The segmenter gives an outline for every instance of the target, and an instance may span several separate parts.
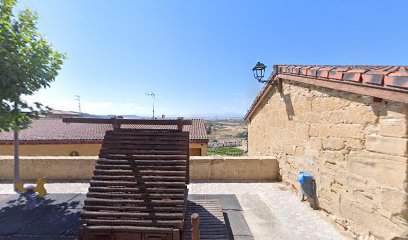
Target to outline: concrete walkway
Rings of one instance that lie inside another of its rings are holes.
[[[314,211],[305,203],[301,203],[298,196],[292,191],[288,190],[284,184],[280,183],[262,183],[212,182],[207,181],[203,182],[194,182],[189,185],[189,194],[235,194],[243,210],[243,213],[253,235],[256,240],[295,239],[293,240],[315,239],[336,240],[348,238],[337,230],[320,211]],[[89,185],[86,183],[48,183],[45,187],[49,193],[86,193]],[[12,188],[12,184],[0,184],[0,194],[13,194]]]

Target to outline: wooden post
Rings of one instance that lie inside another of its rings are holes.
[[[283,82],[282,78],[279,78],[278,81],[278,91],[279,93],[283,93]]]
[[[172,238],[173,236],[172,240],[180,240],[180,234],[179,229],[173,229],[173,234]]]
[[[192,229],[191,228],[192,236],[192,240],[200,240],[200,236],[199,219],[199,215],[198,213],[194,213],[191,215],[191,219]]]
[[[373,102],[378,103],[382,102],[382,98],[374,97],[373,98]]]
[[[181,117],[180,116],[177,120],[178,131],[181,131],[179,132],[183,131],[183,118]]]
[[[121,126],[121,124],[119,123],[117,118],[115,116],[113,119],[112,117],[112,122],[113,130],[119,130]]]

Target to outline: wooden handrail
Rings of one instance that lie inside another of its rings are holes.
[[[61,120],[65,123],[77,123],[100,124],[111,124],[113,125],[113,129],[120,129],[121,124],[147,125],[175,125],[177,126],[179,131],[183,131],[182,130],[183,125],[190,125],[192,124],[192,120],[184,120],[183,118],[179,118],[175,120],[159,119],[130,119],[112,118],[108,119],[94,118],[64,118]]]

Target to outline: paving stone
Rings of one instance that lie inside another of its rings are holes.
[[[66,233],[75,223],[79,222],[80,209],[64,208],[59,208],[55,207],[52,211],[38,218],[31,223],[27,225],[16,234],[19,235],[62,235]]]
[[[215,199],[219,199],[221,203],[221,208],[224,210],[231,210],[242,211],[242,209],[238,201],[238,200],[234,194],[189,194],[188,197],[189,200],[200,200]]]
[[[248,236],[252,237],[253,236],[247,223],[241,211],[227,210],[225,212],[228,218],[230,227],[235,239],[235,236]]]
[[[19,205],[15,206],[3,207],[0,212],[0,236],[5,236],[17,233],[21,229],[25,227],[40,217],[48,213],[49,209],[45,207],[39,207],[29,210],[23,210],[24,206]]]

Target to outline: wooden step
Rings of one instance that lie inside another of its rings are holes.
[[[142,193],[144,192],[138,193],[129,193],[107,192],[103,193],[97,192],[88,192],[86,197],[95,198],[101,198],[109,199],[113,198],[120,199],[150,199],[157,200],[166,199],[177,200],[184,199],[184,194],[158,194]]]
[[[176,176],[185,177],[186,173],[183,171],[162,171],[156,170],[158,171],[152,170],[139,170],[139,173],[143,176]],[[129,176],[134,176],[134,171],[130,170],[120,170],[122,169],[116,170],[103,170],[98,169],[94,170],[94,175],[112,175]]]
[[[93,186],[89,187],[89,192],[113,192],[130,193],[140,193],[141,189],[138,187],[114,187],[110,186],[104,187],[96,187]],[[157,187],[149,187],[143,190],[143,192],[154,194],[152,193],[164,193],[179,194],[183,194],[186,190],[186,188],[165,188],[161,186]]]

